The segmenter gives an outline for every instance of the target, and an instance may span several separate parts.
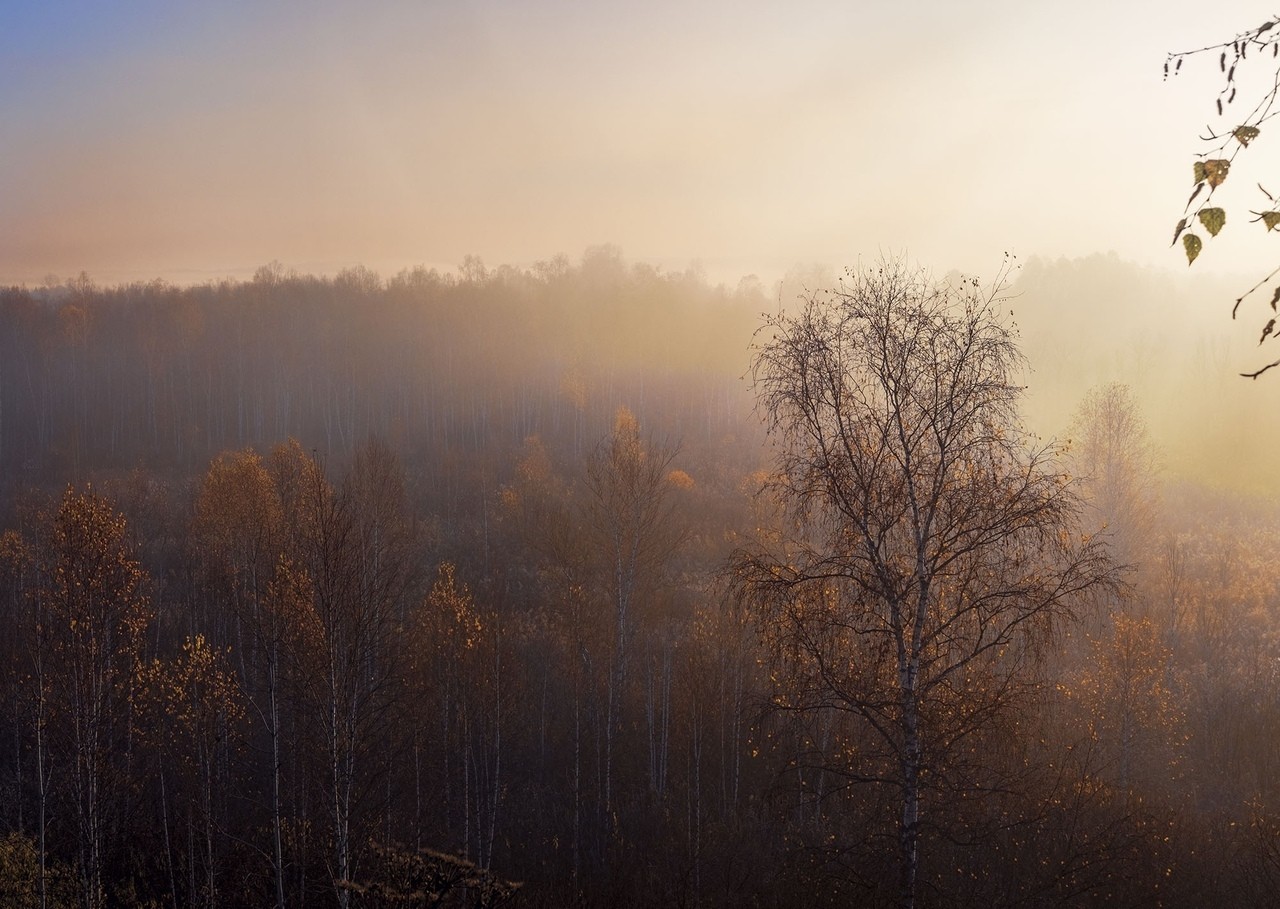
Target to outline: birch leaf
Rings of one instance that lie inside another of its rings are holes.
[[[1183,236],[1184,249],[1187,256],[1189,265],[1193,263],[1199,254],[1202,248],[1202,241],[1196,234],[1189,233]]]
[[[1211,237],[1215,237],[1221,230],[1225,224],[1226,217],[1224,208],[1210,208],[1202,209],[1199,214],[1199,221]]]
[[[1236,128],[1233,133],[1234,138],[1243,146],[1247,147],[1252,140],[1258,137],[1260,131],[1257,127],[1251,126],[1243,125]]]
[[[1219,185],[1224,182],[1228,174],[1230,166],[1230,161],[1226,159],[1212,159],[1204,162],[1205,173],[1207,182],[1211,188],[1215,188]]]

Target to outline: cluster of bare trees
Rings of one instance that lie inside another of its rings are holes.
[[[256,846],[269,856],[276,904],[287,904],[286,841],[305,835],[311,811],[327,820],[330,879],[350,878],[353,809],[385,721],[398,655],[394,645],[408,586],[408,537],[399,464],[385,447],[372,444],[359,452],[340,486],[330,485],[321,466],[294,443],[277,447],[266,463],[252,452],[223,455],[212,465],[195,498],[188,548],[185,614],[177,621],[160,621],[148,592],[156,587],[137,560],[123,515],[93,489],[68,488],[60,501],[32,514],[29,537],[10,532],[6,555],[8,610],[18,621],[12,683],[32,700],[14,704],[15,781],[21,801],[30,782],[20,763],[33,754],[41,905],[46,905],[47,855],[60,852],[77,871],[83,906],[111,905],[103,867],[123,859],[139,801],[154,803],[169,900],[210,906],[223,905],[238,789],[248,768],[266,782],[269,837]],[[315,775],[308,790],[292,771],[304,750],[311,760],[302,776]],[[51,827],[74,851],[47,847]],[[297,805],[318,794],[314,810]]]
[[[735,639],[739,675],[731,704],[708,667],[725,656],[709,633],[715,604],[691,599],[692,588],[708,594],[710,574],[679,554],[694,525],[694,480],[673,465],[676,448],[655,442],[626,410],[574,473],[556,474],[537,440],[531,438],[512,478],[489,504],[502,566],[472,587],[440,553],[432,524],[411,512],[399,458],[376,440],[359,448],[339,480],[292,439],[263,456],[251,450],[220,454],[188,495],[164,488],[161,508],[179,512],[177,532],[134,526],[96,489],[68,487],[61,498],[26,509],[23,528],[5,535],[5,607],[20,631],[12,637],[11,781],[17,814],[11,821],[33,858],[42,906],[67,904],[45,894],[74,876],[84,906],[110,906],[142,892],[166,905],[352,904],[383,886],[369,877],[393,850],[453,852],[486,881],[490,870],[538,876],[552,903],[609,877],[688,892],[690,878],[668,879],[661,861],[700,862],[701,825],[726,816],[741,791],[741,751],[747,746],[746,635]],[[455,887],[451,899],[509,898],[513,887]],[[670,852],[637,864],[632,849],[666,841]],[[140,550],[156,551],[153,574],[139,564]]]

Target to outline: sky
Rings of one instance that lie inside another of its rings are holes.
[[[85,271],[102,283],[161,277],[181,284],[248,274],[273,259],[302,272],[329,273],[360,263],[386,274],[417,264],[453,269],[470,253],[489,263],[523,265],[609,242],[631,259],[679,270],[695,264],[716,280],[778,276],[799,262],[845,264],[884,252],[903,253],[936,268],[990,274],[1003,255],[1073,257],[1110,251],[1142,265],[1186,269],[1180,251],[1168,245],[1191,183],[1191,163],[1217,87],[1214,61],[1202,60],[1165,84],[1160,73],[1166,52],[1202,46],[1263,22],[1273,10],[1248,0],[1207,18],[1203,3],[1087,0],[1064,6],[1030,0],[956,2],[568,0],[389,3],[0,0],[0,284],[32,284]],[[1230,224],[1196,269],[1251,272],[1270,249],[1258,225]],[[1260,163],[1280,145],[1254,147]]]

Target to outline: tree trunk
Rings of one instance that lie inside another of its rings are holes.
[[[914,666],[909,666],[905,673],[907,681],[902,693],[903,753],[901,762],[902,782],[902,813],[900,833],[900,861],[901,887],[899,904],[902,909],[914,909],[918,868],[918,853],[920,802],[921,742]]]
[[[915,902],[915,894],[918,864],[919,802],[919,754],[912,755],[908,745],[908,753],[903,762],[903,802],[902,825],[900,835],[901,889],[900,906],[904,909],[913,909]]]
[[[45,693],[42,660],[38,655],[37,674],[36,751],[37,785],[38,797],[38,875],[39,909],[47,909],[47,881],[46,816],[48,796],[48,776],[45,771]]]
[[[271,662],[268,668],[268,677],[272,774],[271,784],[272,792],[272,827],[276,900],[276,909],[285,909],[284,870],[282,832],[281,791],[280,782],[282,761],[280,746],[280,725],[277,670],[278,664],[278,642],[273,641]]]
[[[170,896],[174,909],[177,909],[176,878],[174,870],[169,818],[167,807],[167,796],[163,762],[159,770],[163,835],[165,848],[165,862],[169,880]]]

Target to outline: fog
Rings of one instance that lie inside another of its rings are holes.
[[[1280,488],[1270,464],[1280,436],[1276,422],[1268,417],[1280,402],[1280,390],[1263,377],[1253,380],[1241,377],[1276,359],[1267,346],[1256,343],[1269,308],[1256,296],[1243,303],[1236,322],[1229,316],[1235,300],[1256,281],[1257,277],[1190,277],[1126,263],[1112,253],[1075,260],[1032,260],[1021,273],[1009,303],[1021,331],[1029,364],[1027,416],[1041,434],[1065,437],[1071,414],[1087,390],[1114,381],[1128,386],[1141,404],[1167,480],[1184,479],[1272,497]]]
[[[1167,248],[1214,86],[1212,66],[1189,67],[1174,80],[1160,81],[1164,54],[1203,43],[1203,20],[1195,4],[1083,4],[1064,17],[1050,7],[994,2],[887,7],[813,3],[635,7],[628,3],[520,5],[493,2],[446,5],[141,4],[110,12],[57,2],[14,11],[0,40],[0,285],[58,284],[84,271],[101,284],[162,279],[181,285],[250,277],[273,260],[303,274],[334,274],[357,263],[389,277],[405,267],[454,271],[467,255],[520,268],[609,242],[633,261],[675,273],[690,269],[731,288],[753,275],[773,302],[787,302],[797,273],[828,274],[880,255],[904,255],[941,274],[956,270],[990,279],[1009,250],[1024,265],[1012,303],[1031,363],[1031,418],[1040,432],[1057,435],[1082,392],[1101,381],[1122,380],[1139,394],[1170,472],[1268,491],[1269,429],[1248,415],[1266,412],[1272,393],[1266,383],[1235,382],[1231,375],[1259,365],[1249,349],[1254,319],[1230,326],[1223,313],[1271,255],[1261,231],[1233,225],[1188,274],[1180,249]],[[1232,203],[1256,208],[1256,192],[1246,183],[1224,186]],[[1260,6],[1237,9],[1241,22],[1266,16]]]

